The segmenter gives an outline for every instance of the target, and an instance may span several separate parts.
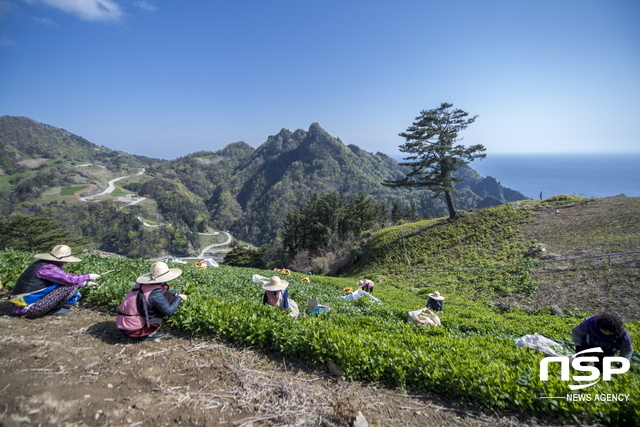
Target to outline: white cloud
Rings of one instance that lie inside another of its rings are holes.
[[[52,19],[48,18],[38,18],[34,17],[33,19],[47,26],[54,27],[56,28],[59,27]]]
[[[124,12],[120,8],[119,4],[111,0],[22,0],[27,3],[32,4],[41,3],[61,10],[68,13],[75,15],[84,20],[93,21],[118,21],[124,16]]]
[[[141,9],[149,11],[156,11],[157,9],[155,6],[144,0],[136,0],[134,4]]]
[[[13,40],[9,38],[4,36],[0,36],[0,47],[5,47],[16,48],[18,47],[18,43]]]
[[[5,17],[16,14],[19,10],[19,8],[13,3],[15,2],[4,0],[0,0],[0,21],[4,20]]]

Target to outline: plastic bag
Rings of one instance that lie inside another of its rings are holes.
[[[380,304],[382,304],[382,302],[378,299],[372,296],[372,295],[365,291],[359,289],[349,295],[343,296],[339,298],[350,300],[359,299],[363,296],[367,296],[371,300]]]
[[[263,284],[261,285],[268,284],[270,281],[270,279],[266,277],[256,274],[255,273],[252,277],[252,282],[254,283],[258,283]]]
[[[526,347],[536,351],[538,351],[548,356],[563,356],[552,349],[551,347],[558,349],[562,348],[562,346],[554,341],[547,338],[537,333],[533,335],[526,335],[521,338],[514,340],[517,347]]]
[[[220,266],[219,265],[216,261],[211,258],[205,258],[204,261],[207,265],[207,266],[216,268]]]
[[[309,315],[313,314],[317,314],[330,311],[330,306],[327,304],[319,304],[316,299],[312,299],[308,301],[307,306],[307,314]]]
[[[408,322],[413,323],[420,326],[441,326],[441,321],[438,315],[437,315],[427,308],[416,310],[408,313]]]

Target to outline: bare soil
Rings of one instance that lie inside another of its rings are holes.
[[[115,314],[86,307],[76,307],[69,316],[49,316],[34,320],[10,316],[6,289],[0,292],[0,426],[174,426],[365,426],[538,426],[573,425],[559,420],[545,420],[524,414],[491,415],[450,402],[435,395],[411,395],[377,385],[347,380],[251,348],[237,348],[213,339],[195,339],[168,332],[166,338],[154,341],[139,341],[123,337],[115,327]],[[366,424],[352,424],[359,409]]]
[[[519,227],[525,237],[543,244],[547,250],[540,259],[547,262],[533,272],[532,279],[540,284],[538,290],[528,303],[535,309],[546,306],[556,306],[562,310],[579,310],[591,313],[608,312],[616,313],[626,322],[640,319],[640,253],[610,256],[601,255],[640,251],[640,198],[631,198],[621,195],[562,206],[538,208],[532,221]],[[573,259],[555,263],[556,259]]]

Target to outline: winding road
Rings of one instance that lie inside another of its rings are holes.
[[[107,194],[112,193],[115,189],[114,183],[120,180],[130,178],[136,177],[144,174],[145,170],[144,167],[140,172],[108,181],[108,188],[103,191],[99,193],[89,196],[80,198],[81,201],[85,202],[93,198]]]
[[[224,246],[230,244],[232,240],[232,236],[227,232],[222,232],[227,235],[227,240],[224,242],[210,245],[204,248],[199,255],[199,258],[204,258],[206,252],[215,247]],[[212,233],[215,234],[219,234],[219,232],[215,232],[217,233]],[[200,234],[206,235],[203,233],[197,233]]]
[[[136,177],[145,174],[145,169],[143,168],[140,172],[133,174],[121,177],[108,181],[108,187],[102,192],[92,195],[80,198],[81,202],[86,202],[94,198],[111,193],[116,189],[114,183],[120,180]],[[232,240],[232,235],[225,231],[223,232],[227,237],[225,242],[210,245],[204,248],[199,255],[198,258],[204,258],[206,252],[215,247],[225,246],[230,244]],[[141,216],[137,216],[137,219],[146,227],[157,227],[171,225],[169,224],[163,224],[153,225],[146,223]],[[139,203],[146,198],[140,198],[127,205],[127,206]],[[213,233],[196,233],[200,235],[217,235],[221,232],[215,232]]]

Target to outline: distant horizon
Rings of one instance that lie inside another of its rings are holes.
[[[574,194],[583,197],[608,197],[624,194],[630,197],[640,197],[640,168],[636,167],[640,159],[640,153],[539,153],[533,154],[512,153],[508,154],[496,154],[479,161],[472,162],[468,165],[484,177],[492,176],[503,186],[520,192],[531,199],[538,199],[541,192],[545,198],[560,194]]]
[[[599,155],[603,156],[612,155],[640,155],[640,151],[625,151],[613,152],[609,151],[605,152],[599,152],[593,151],[595,152],[490,152],[484,152],[488,157],[492,155],[536,155],[545,156],[558,155],[563,156],[567,155],[588,156]],[[403,153],[399,153],[398,156],[407,156],[408,154]],[[477,159],[470,163],[472,163],[483,160]]]
[[[308,131],[309,127],[292,129],[283,127],[279,127],[278,132],[267,134],[261,143],[256,146],[250,143],[240,139],[229,142],[218,148],[211,148],[205,147],[183,154],[178,154],[171,158],[160,156],[154,156],[147,153],[134,152],[112,147],[105,144],[93,141],[85,136],[74,131],[52,123],[46,123],[35,118],[21,115],[2,114],[0,116],[17,117],[23,117],[45,125],[52,126],[69,132],[85,139],[93,144],[129,154],[161,159],[169,161],[192,154],[199,151],[209,151],[213,152],[221,150],[233,143],[242,142],[256,149],[267,141],[269,137],[275,135],[282,130],[286,129],[292,132],[299,130]],[[581,155],[588,156],[599,155],[603,156],[610,155],[640,155],[640,149],[627,151],[571,151],[492,151],[488,149],[484,152],[487,156],[498,155],[531,155],[550,156],[557,155],[561,156],[566,155]],[[313,122],[309,124],[316,123],[334,138],[340,139],[343,144],[347,145],[356,145],[361,149],[373,154],[380,152],[398,161],[409,155],[396,150],[404,141],[398,136],[398,143],[394,148],[392,153],[379,150],[370,150],[357,144],[346,141],[327,130],[319,122]],[[466,141],[463,137],[460,142],[462,145],[466,145]]]

